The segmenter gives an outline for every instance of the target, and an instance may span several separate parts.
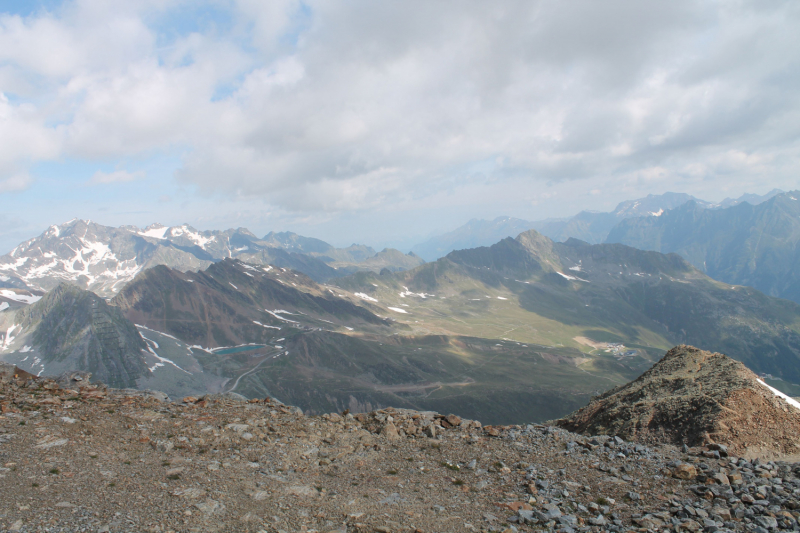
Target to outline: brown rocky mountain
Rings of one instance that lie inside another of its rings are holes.
[[[694,446],[711,443],[724,444],[730,452],[741,456],[796,455],[800,452],[800,404],[770,388],[741,363],[722,354],[703,351],[691,346],[681,345],[672,349],[657,363],[640,377],[626,385],[614,388],[595,398],[585,407],[558,421],[560,427],[579,433],[617,435],[625,439],[646,443],[661,442]]]

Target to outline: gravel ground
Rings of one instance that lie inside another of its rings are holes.
[[[119,391],[75,381],[59,384],[50,380],[26,379],[0,374],[0,531],[103,531],[432,532],[557,530],[570,531],[699,531],[795,529],[800,490],[792,464],[748,462],[727,456],[724,445],[681,450],[671,446],[646,447],[607,437],[585,437],[547,426],[482,427],[480,423],[434,413],[387,409],[367,414],[332,414],[307,418],[299,410],[269,399],[244,401],[218,396],[174,402],[138,391]]]

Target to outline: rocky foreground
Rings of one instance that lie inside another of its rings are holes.
[[[0,375],[0,528],[9,531],[115,531],[416,532],[511,531],[557,530],[570,531],[758,531],[799,528],[800,467],[780,462],[762,463],[729,457],[724,445],[682,449],[628,443],[617,437],[586,437],[548,426],[486,426],[451,415],[388,409],[367,414],[330,414],[311,418],[272,399],[244,401],[217,396],[171,402],[157,394],[111,389],[74,379],[59,382],[34,378],[8,366]]]

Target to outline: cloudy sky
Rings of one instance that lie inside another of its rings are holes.
[[[260,235],[271,230],[291,230],[344,246],[353,242],[404,248],[476,218],[506,215],[532,220],[570,215],[584,209],[611,210],[619,201],[667,191],[687,192],[711,201],[750,192],[797,188],[800,166],[800,2],[502,1],[498,2],[226,0],[94,0],[58,1],[5,0],[0,9],[0,254],[55,223],[78,217],[110,225],[188,222],[201,230],[245,226]]]

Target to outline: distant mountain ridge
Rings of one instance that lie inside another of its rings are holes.
[[[66,281],[105,296],[113,296],[140,272],[158,264],[184,271],[197,271],[226,258],[239,258],[250,263],[295,269],[321,281],[363,270],[388,268],[393,269],[412,268],[422,263],[420,258],[399,253],[379,256],[371,248],[357,244],[340,250],[320,240],[300,236],[293,233],[271,233],[261,239],[243,227],[221,231],[199,231],[187,225],[169,227],[156,223],[143,229],[132,226],[111,227],[76,219],[61,225],[52,226],[39,236],[22,243],[0,259],[0,283],[6,287],[29,288],[45,292]],[[374,264],[365,262],[372,259]]]
[[[800,303],[800,190],[779,194],[757,205],[744,202],[725,209],[709,210],[694,202],[689,202],[658,217],[631,218],[620,222],[610,233],[606,241],[621,243],[641,249],[678,254],[711,277],[731,284],[752,286],[768,295],[789,299]]]
[[[764,195],[746,194],[736,199],[728,198],[717,204],[701,200],[687,194],[670,192],[622,202],[611,212],[582,211],[573,217],[532,221],[504,216],[498,217],[491,221],[476,219],[472,219],[466,224],[448,233],[434,237],[425,242],[412,247],[412,251],[427,261],[433,261],[455,250],[474,248],[480,246],[489,246],[506,237],[514,237],[531,228],[557,242],[563,242],[570,238],[576,238],[591,244],[604,243],[611,229],[624,219],[636,217],[659,216],[666,211],[680,206],[691,201],[704,208],[711,209],[727,208],[745,202],[756,205],[782,192],[778,188]]]
[[[678,255],[646,251],[619,244],[589,244],[573,238],[564,243],[555,242],[531,229],[514,239],[508,238],[488,247],[454,251],[444,258],[409,271],[386,276],[359,274],[331,282],[352,291],[361,291],[413,329],[477,335],[505,337],[524,342],[579,348],[584,346],[614,351],[607,343],[631,346],[632,358],[620,360],[636,362],[642,353],[686,343],[710,350],[726,353],[757,371],[769,373],[800,384],[800,306],[793,302],[767,296],[750,287],[733,287],[711,279]]]

